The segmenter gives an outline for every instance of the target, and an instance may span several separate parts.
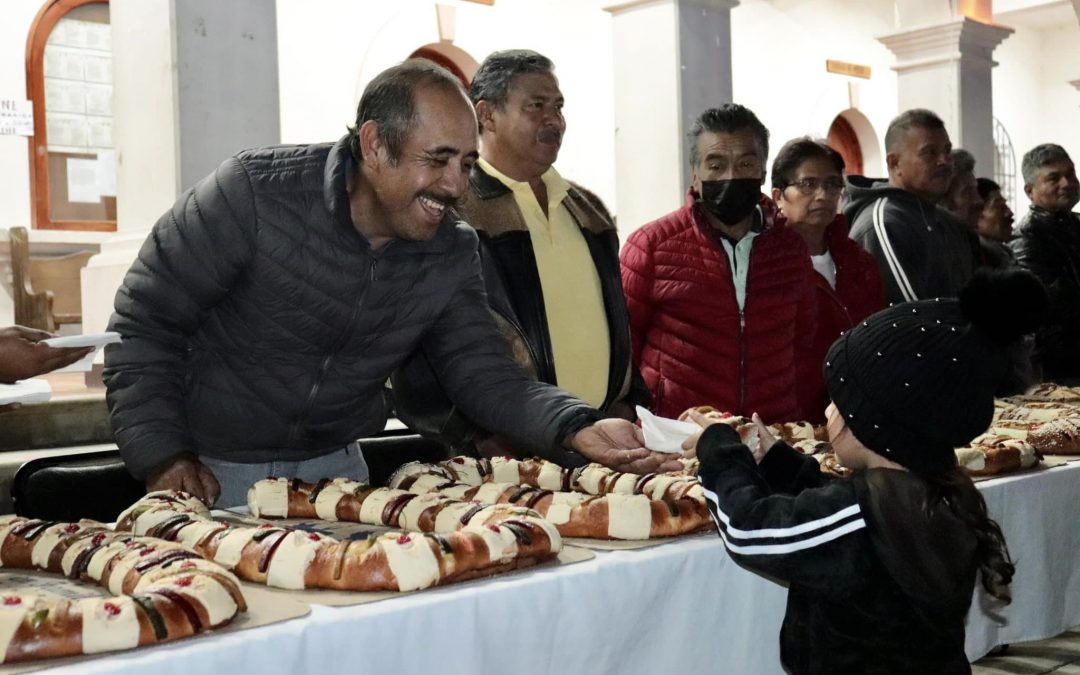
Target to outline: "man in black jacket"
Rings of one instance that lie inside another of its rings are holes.
[[[475,73],[470,90],[480,125],[480,158],[471,170],[469,188],[456,210],[478,232],[488,300],[498,327],[510,344],[516,359],[533,378],[561,387],[610,415],[634,420],[633,404],[649,399],[643,381],[632,377],[629,325],[618,260],[619,244],[614,222],[597,196],[563,178],[554,167],[566,127],[562,111],[564,100],[550,59],[530,50],[508,50],[490,54]],[[476,442],[482,454],[522,454],[521,449],[468,423],[450,404],[422,353],[394,375],[393,388],[399,416],[415,429],[467,450]]]
[[[1011,243],[1018,264],[1030,270],[1044,282],[1050,297],[1050,312],[1046,323],[1036,336],[1036,352],[1041,357],[1044,379],[1064,384],[1080,384],[1080,215],[1071,211],[1080,199],[1080,186],[1073,161],[1060,145],[1042,144],[1025,153],[1022,163],[1022,172],[1025,183],[1024,189],[1032,204],[1030,211],[1020,224],[1018,237]]]
[[[353,441],[382,430],[390,407],[384,385],[391,372],[419,347],[428,353],[450,396],[474,420],[563,465],[597,461],[624,470],[643,472],[679,465],[642,448],[639,432],[626,420],[603,420],[600,412],[561,390],[525,378],[497,337],[486,305],[475,232],[457,219],[452,207],[461,196],[477,152],[476,119],[465,93],[450,73],[427,62],[408,61],[377,76],[361,96],[355,128],[335,144],[262,148],[239,153],[185,194],[155,226],[119,290],[110,329],[121,332],[124,342],[107,350],[105,376],[113,425],[125,464],[152,489],[184,489],[212,503],[222,489],[220,506],[241,504],[252,481],[271,473],[301,478],[366,477],[366,467]]]
[[[948,192],[952,175],[952,145],[942,120],[930,110],[914,109],[902,113],[890,123],[885,138],[889,179],[884,181],[854,175],[848,176],[844,214],[851,224],[850,236],[876,257],[881,271],[887,301],[892,303],[939,297],[955,297],[974,272],[978,255],[977,238],[938,205]]]

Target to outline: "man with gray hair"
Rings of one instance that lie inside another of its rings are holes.
[[[562,111],[564,100],[551,60],[535,51],[517,49],[495,52],[484,60],[473,77],[469,95],[476,109],[480,134],[480,157],[471,169],[468,188],[456,210],[478,232],[488,301],[496,322],[520,365],[535,379],[559,386],[612,416],[634,419],[634,404],[648,402],[648,392],[632,367],[627,311],[620,281],[617,231],[610,215],[597,195],[563,178],[554,167],[567,126]],[[413,428],[468,452],[474,443],[482,454],[523,454],[525,449],[472,423],[453,408],[424,358],[417,358],[398,371],[393,381],[399,416]]]
[[[983,205],[983,201],[978,190],[977,181],[974,170],[975,166],[975,157],[965,149],[954,149],[952,153],[953,171],[948,191],[941,205],[943,209],[972,232],[976,232]]]
[[[844,214],[852,224],[850,236],[875,256],[881,270],[887,301],[891,303],[939,297],[955,297],[974,272],[977,256],[973,236],[938,206],[949,192],[953,168],[952,146],[943,122],[935,113],[924,109],[912,109],[900,114],[890,123],[885,138],[888,181],[854,175],[848,175]]]
[[[1017,238],[1011,243],[1018,264],[1030,270],[1044,282],[1050,296],[1050,309],[1048,321],[1036,336],[1036,350],[1041,358],[1044,376],[1047,380],[1067,384],[1080,384],[1080,216],[1071,210],[1080,200],[1080,186],[1073,161],[1061,146],[1054,144],[1042,144],[1025,153],[1022,163],[1022,172],[1025,184],[1024,190],[1032,204],[1030,211],[1021,222]]]
[[[820,377],[822,366],[812,340],[817,330],[815,274],[806,244],[796,230],[775,224],[775,204],[760,192],[767,173],[769,132],[754,113],[743,105],[731,103],[702,112],[690,127],[688,147],[692,181],[683,207],[641,227],[628,238],[621,254],[623,284],[629,309],[635,361],[652,393],[655,413],[675,418],[688,408],[705,405],[746,417],[756,414],[771,424],[820,417],[817,396],[799,384],[807,377]]]

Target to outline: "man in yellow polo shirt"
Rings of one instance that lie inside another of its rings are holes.
[[[470,176],[470,189],[457,208],[461,216],[478,231],[486,285],[493,315],[519,362],[534,378],[557,385],[611,415],[634,419],[633,404],[647,402],[648,394],[643,384],[634,388],[627,312],[621,286],[616,228],[604,205],[594,194],[565,180],[554,168],[566,126],[562,113],[563,99],[551,60],[527,49],[492,53],[477,69],[470,91],[480,125],[481,155]],[[419,377],[422,368],[413,362],[393,380],[399,416],[413,428],[449,441],[460,449],[476,442],[484,454],[515,451],[501,439],[491,437],[459,416],[445,416],[450,404],[438,405],[429,379]]]

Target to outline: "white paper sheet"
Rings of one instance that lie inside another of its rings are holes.
[[[97,181],[97,159],[85,159],[67,158],[67,175],[68,201],[74,203],[100,203]]]
[[[103,333],[67,336],[47,339],[42,342],[53,347],[96,347],[96,349],[83,358],[68,366],[54,371],[58,373],[71,372],[87,372],[91,370],[96,356],[101,347],[107,344],[118,343],[122,340],[118,332],[105,332]]]
[[[48,381],[36,378],[21,381],[11,384],[0,384],[0,405],[15,403],[29,404],[46,402],[51,399],[52,390]]]

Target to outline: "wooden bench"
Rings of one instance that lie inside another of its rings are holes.
[[[92,250],[51,257],[31,257],[28,233],[25,227],[12,227],[9,231],[15,323],[55,333],[62,324],[82,324],[81,293],[81,270],[93,255]]]

